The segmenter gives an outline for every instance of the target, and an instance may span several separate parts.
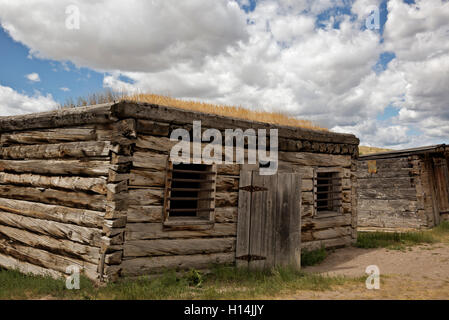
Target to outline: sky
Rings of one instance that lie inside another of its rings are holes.
[[[148,92],[182,98],[222,104],[238,105],[252,109],[287,113],[291,116],[309,120],[337,132],[353,133],[359,137],[362,145],[397,149],[449,142],[449,1],[445,0],[228,0],[150,0],[98,0],[94,1],[0,0],[0,116],[16,115],[51,110],[67,100],[108,89],[131,92]]]

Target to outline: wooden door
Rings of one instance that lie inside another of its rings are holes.
[[[274,175],[264,176],[259,175],[258,171],[250,171],[242,170],[240,176],[239,206],[238,213],[237,239],[236,256],[237,266],[261,269],[280,265],[300,267],[301,227],[300,219],[301,189],[301,179],[298,173],[279,173]]]
[[[446,158],[433,158],[434,168],[434,173],[435,177],[437,201],[438,203],[440,214],[445,213],[449,213],[449,174],[447,162]]]

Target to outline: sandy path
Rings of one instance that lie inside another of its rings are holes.
[[[329,255],[321,265],[304,268],[303,271],[334,275],[341,275],[351,277],[369,276],[364,272],[368,265],[377,265],[380,271],[381,285],[380,290],[367,290],[364,283],[349,284],[336,288],[332,291],[314,292],[306,291],[284,297],[281,299],[393,299],[449,299],[449,244],[440,243],[433,245],[426,245],[413,247],[404,251],[381,249],[360,249],[351,247],[339,249]]]

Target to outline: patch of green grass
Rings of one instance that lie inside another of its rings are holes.
[[[336,286],[342,285],[348,282],[358,282],[359,279],[336,277],[307,273],[291,268],[274,268],[270,270],[258,271],[230,266],[216,266],[208,273],[203,273],[196,270],[180,273],[170,271],[158,277],[125,278],[103,286],[96,286],[87,279],[82,278],[80,290],[66,290],[64,281],[43,277],[24,275],[16,271],[0,270],[0,299],[37,299],[42,298],[65,299],[199,299],[247,299],[271,297],[281,294],[293,293],[299,290],[329,290]]]
[[[26,299],[36,297],[43,297],[50,295],[54,297],[63,298],[72,296],[73,291],[65,289],[65,281],[55,279],[48,277],[43,277],[30,275],[26,275],[16,270],[7,270],[0,268],[0,300],[7,299]],[[93,283],[88,279],[84,277],[80,277],[80,286],[84,288],[84,291],[92,292],[94,289]]]
[[[312,266],[321,263],[327,257],[327,253],[326,249],[323,247],[321,248],[316,250],[310,251],[303,249],[301,253],[301,266],[305,267],[308,266]]]
[[[422,244],[432,244],[448,240],[449,238],[449,222],[444,222],[432,229],[424,231],[398,233],[382,232],[359,232],[355,246],[361,248],[386,248],[396,250],[403,250],[410,246]]]
[[[435,243],[436,241],[432,235],[428,233],[424,232],[410,232],[400,233],[378,232],[360,232],[359,231],[357,241],[354,246],[361,248],[386,248],[396,250],[402,250],[409,246],[418,244],[431,243]]]

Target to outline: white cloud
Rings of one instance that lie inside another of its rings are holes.
[[[38,73],[33,73],[29,74],[25,76],[29,81],[34,82],[41,82],[40,77]]]
[[[0,85],[0,116],[4,116],[17,115],[31,113],[48,111],[56,108],[58,105],[53,99],[51,95],[44,96],[37,92],[34,96],[30,96],[23,94],[19,93],[11,88],[4,86]]]
[[[61,87],[60,90],[64,92],[68,92],[71,90],[69,88],[65,87]]]
[[[28,0],[25,7],[23,2],[1,0],[0,5],[0,18],[3,28],[8,31],[13,38],[29,47],[33,56],[65,61],[69,60],[78,65],[104,70],[152,71],[163,70],[176,63],[191,63],[200,65],[205,57],[225,51],[228,46],[246,38],[246,25],[245,14],[234,1],[222,0],[209,1],[197,0],[182,1],[174,0],[154,0],[150,1],[130,0],[125,2],[120,0],[74,1]],[[80,12],[80,30],[71,30],[66,28],[65,23],[68,17],[65,12],[67,5],[76,5]]]
[[[247,14],[232,0],[222,0],[207,2],[196,0],[180,2],[174,0],[132,1],[125,4],[117,0],[71,1],[28,0],[26,16],[22,6],[14,2],[0,0],[0,22],[13,38],[29,47],[32,55],[63,61],[71,61],[77,65],[107,72],[102,85],[121,91],[148,91],[178,97],[241,105],[253,108],[287,112],[292,115],[313,120],[332,129],[357,134],[365,144],[393,147],[401,147],[447,141],[449,129],[449,2],[440,0],[417,0],[415,5],[407,5],[401,0],[389,0],[383,43],[378,32],[361,28],[372,6],[380,6],[380,0],[354,0],[350,11],[358,16],[356,20],[341,14],[321,22],[326,27],[316,28],[317,15],[336,6],[342,6],[349,2],[342,0],[262,0],[258,2],[255,11]],[[76,3],[81,10],[81,22],[79,31],[65,29],[65,5]],[[385,71],[372,70],[381,54],[387,51],[396,55]],[[375,119],[389,105],[399,110],[399,115],[385,122]],[[339,22],[340,29],[333,29],[333,24]],[[249,4],[248,0],[238,0],[242,4]],[[133,81],[123,81],[121,76],[127,77]]]

